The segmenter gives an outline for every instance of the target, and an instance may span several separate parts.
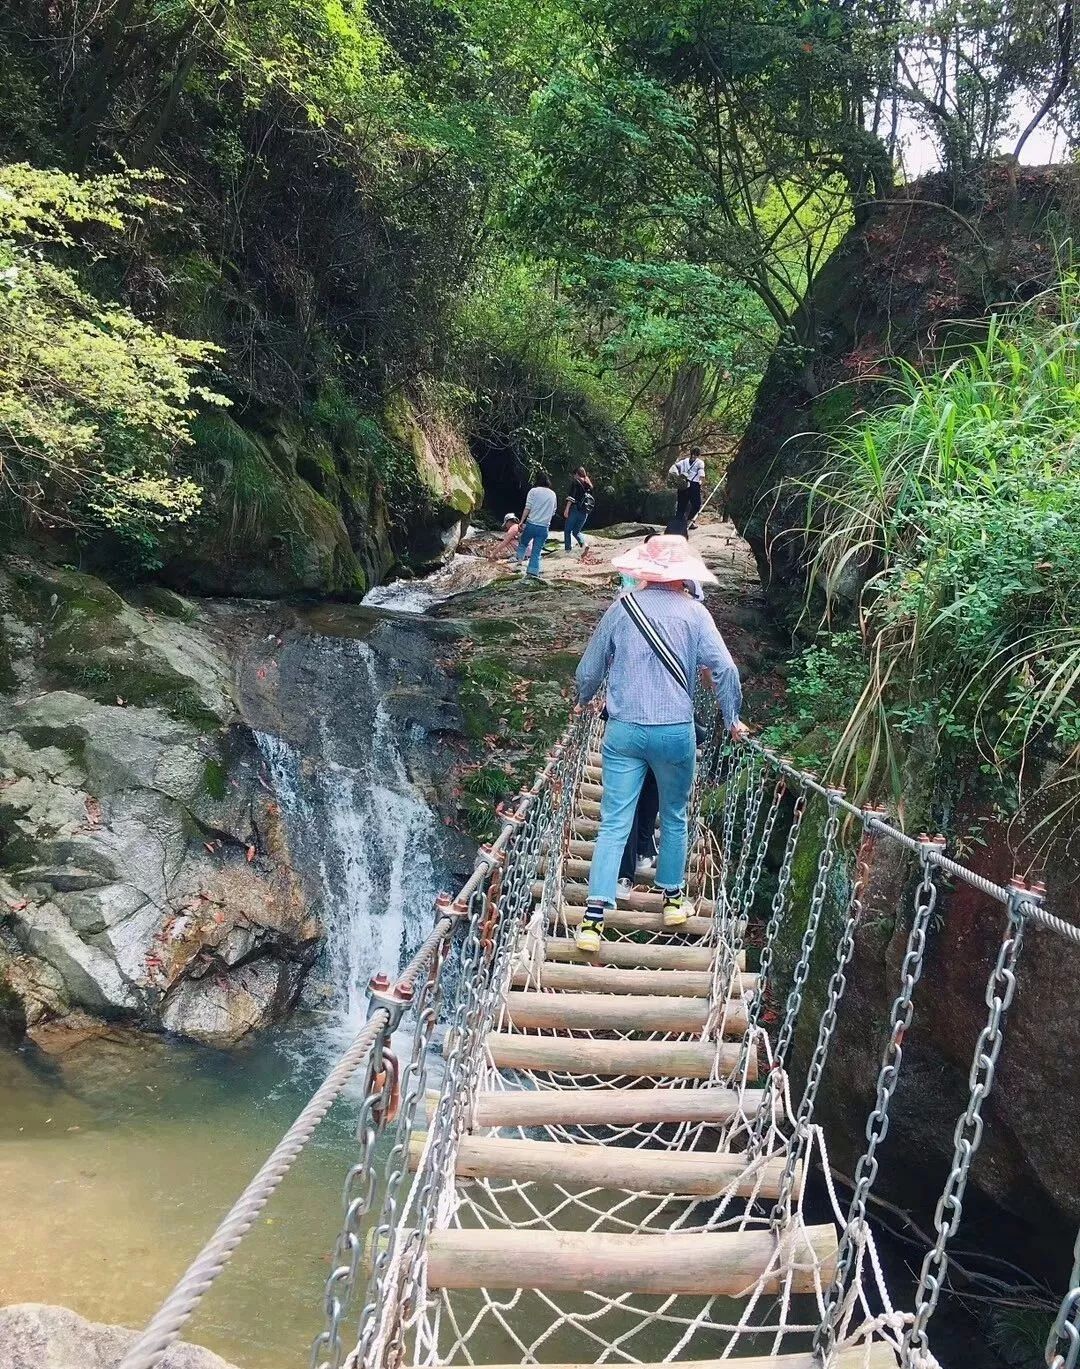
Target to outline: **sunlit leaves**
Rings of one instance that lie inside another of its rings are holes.
[[[101,301],[81,284],[74,270],[53,257],[56,247],[73,248],[85,226],[114,230],[124,225],[133,209],[159,204],[146,194],[147,179],[118,175],[87,180],[19,165],[0,168],[0,495],[27,515],[52,522],[126,529],[133,526],[155,528],[189,519],[200,503],[197,486],[172,471],[173,456],[190,441],[188,427],[194,404],[224,402],[196,378],[215,353],[209,345],[164,334],[118,306]]]

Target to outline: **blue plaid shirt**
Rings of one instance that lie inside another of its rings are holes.
[[[607,709],[609,717],[632,723],[658,725],[693,721],[693,704],[689,695],[665,668],[618,599],[607,610],[591,637],[576,673],[578,697],[583,704],[594,697],[607,675]],[[741,690],[738,670],[708,609],[685,594],[655,586],[636,591],[634,598],[681,663],[690,682],[696,681],[700,668],[708,667],[725,725],[730,726],[740,718]]]

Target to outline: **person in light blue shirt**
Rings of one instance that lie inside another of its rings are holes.
[[[546,472],[540,471],[536,477],[536,482],[527,495],[516,559],[519,566],[529,557],[527,573],[530,578],[540,579],[540,559],[557,506],[557,498]]]
[[[606,710],[609,715],[602,748],[603,790],[600,825],[591,866],[587,907],[577,937],[578,948],[595,955],[603,933],[605,909],[616,907],[619,866],[647,768],[656,776],[660,802],[660,843],[654,884],[664,894],[663,922],[672,929],[685,923],[693,908],[684,893],[688,838],[688,802],[693,780],[696,747],[692,690],[702,668],[708,672],[725,725],[737,740],[748,733],[740,719],[741,693],[738,671],[708,610],[685,592],[684,582],[715,582],[715,578],[683,537],[662,535],[614,561],[612,566],[645,583],[643,588],[617,599],[601,619],[584,653],[576,675],[579,704],[588,704],[607,680]]]

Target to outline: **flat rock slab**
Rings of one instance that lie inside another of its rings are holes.
[[[0,1309],[0,1364],[5,1369],[115,1369],[138,1335],[136,1331],[121,1327],[90,1322],[65,1307],[38,1304],[19,1304]],[[170,1348],[160,1362],[160,1369],[235,1369],[210,1350],[180,1342]]]

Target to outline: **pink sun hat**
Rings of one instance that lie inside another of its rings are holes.
[[[687,539],[680,535],[657,535],[631,551],[613,559],[611,563],[614,568],[638,579],[654,583],[669,583],[688,580],[716,584],[717,580],[697,553],[693,551]]]

